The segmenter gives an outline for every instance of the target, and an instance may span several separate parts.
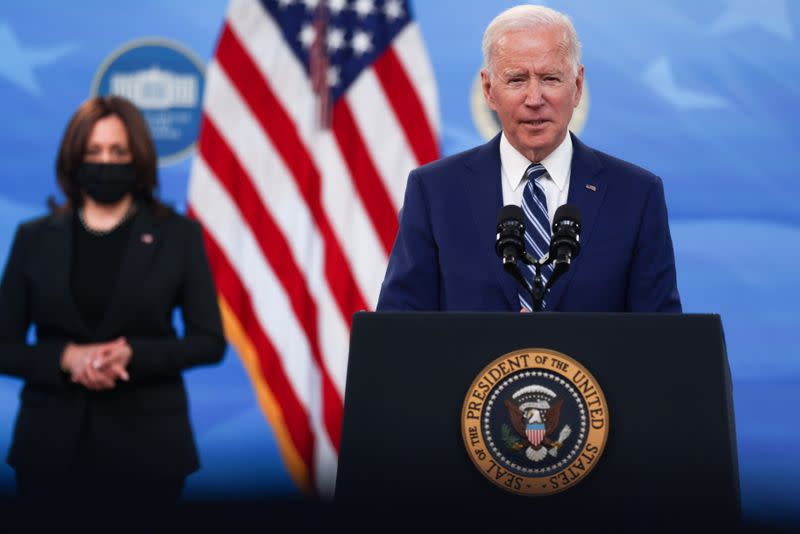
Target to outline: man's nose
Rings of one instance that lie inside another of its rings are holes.
[[[533,78],[528,85],[526,93],[525,104],[533,107],[541,105],[543,102],[543,94],[541,86],[537,79]]]

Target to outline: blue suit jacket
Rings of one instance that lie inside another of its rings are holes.
[[[415,169],[409,176],[398,234],[391,255],[377,306],[378,310],[515,311],[520,309],[517,283],[505,272],[494,250],[497,214],[502,206],[499,143],[499,135],[486,144]],[[546,298],[548,311],[619,312],[681,312],[681,306],[676,281],[675,265],[662,181],[650,172],[586,146],[573,136],[573,154],[568,202],[578,207],[582,213],[581,250],[566,274],[556,282]]]

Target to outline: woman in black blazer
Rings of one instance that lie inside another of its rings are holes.
[[[68,201],[47,216],[19,225],[0,286],[0,372],[25,380],[8,462],[16,471],[18,496],[26,498],[129,504],[131,499],[146,501],[175,501],[181,493],[186,476],[199,467],[181,372],[192,366],[220,362],[225,346],[216,295],[198,224],[178,214],[156,200],[156,153],[144,118],[130,102],[115,96],[88,100],[76,112],[65,130],[57,160],[57,180]],[[174,308],[180,308],[185,326],[184,336],[178,338],[172,324]],[[30,325],[35,325],[35,344],[25,343]]]

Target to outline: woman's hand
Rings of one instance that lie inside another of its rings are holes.
[[[129,377],[126,368],[132,356],[132,349],[125,339],[121,337],[110,342],[95,344],[67,344],[62,355],[61,362],[62,369],[70,373],[73,382],[79,383],[92,390],[106,390],[114,388],[117,380],[127,381]]]
[[[129,376],[126,370],[126,368],[132,356],[132,349],[123,336],[110,342],[100,345],[99,349],[92,363],[92,367],[97,370],[112,376],[115,380],[120,379],[124,381],[129,380]]]

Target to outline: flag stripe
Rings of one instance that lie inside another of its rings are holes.
[[[431,162],[439,156],[432,128],[429,126],[423,106],[393,49],[389,48],[373,65],[374,70],[402,126],[406,136],[419,164]]]
[[[393,43],[392,48],[400,62],[423,106],[427,123],[434,135],[434,146],[438,146],[436,140],[440,135],[439,114],[436,81],[431,65],[424,47],[424,42],[418,24],[412,21],[402,30]]]
[[[347,164],[357,189],[364,203],[373,225],[378,232],[386,254],[390,253],[398,227],[398,223],[392,202],[379,177],[371,156],[367,149],[345,99],[341,99],[334,107],[333,115],[334,133],[341,152]]]
[[[263,253],[286,292],[296,317],[309,343],[312,357],[319,367],[322,377],[323,410],[325,426],[334,448],[338,449],[342,404],[342,400],[335,388],[322,359],[318,336],[317,321],[317,307],[308,290],[300,270],[294,261],[289,247],[271,215],[265,210],[249,177],[231,152],[226,142],[211,122],[204,117],[202,127],[204,134],[200,141],[200,149],[209,168],[221,184],[226,188],[251,229]]]
[[[314,393],[309,385],[308,373],[315,370],[307,342],[293,314],[288,314],[283,311],[290,307],[288,300],[269,264],[265,260],[250,230],[243,222],[232,200],[211,174],[202,158],[198,158],[193,167],[193,180],[190,199],[191,205],[219,249],[223,254],[243,289],[250,298],[250,304],[263,334],[268,337],[279,355],[291,350],[294,358],[281,358],[278,362],[304,410],[308,411],[313,404]],[[229,297],[228,302],[236,302]]]
[[[201,220],[229,264],[241,289],[234,296],[248,295],[250,299],[242,304],[227,296],[232,304],[236,303],[241,312],[240,319],[254,340],[268,339],[268,349],[259,348],[269,358],[261,364],[265,378],[284,375],[289,388],[294,391],[303,410],[304,417],[287,418],[287,423],[308,467],[308,487],[320,484],[318,460],[335,458],[335,452],[328,438],[319,414],[321,405],[319,372],[312,360],[307,342],[293,316],[284,312],[290,305],[269,265],[264,259],[248,228],[241,219],[227,192],[210,173],[201,156],[194,161],[189,194],[192,208],[206,218]],[[224,288],[231,282],[226,270],[212,264],[218,283]],[[279,399],[283,388],[274,388]],[[260,298],[253,299],[252,294]]]
[[[359,77],[351,86],[345,97],[355,121],[369,152],[374,155],[373,160],[383,180],[384,185],[391,199],[396,213],[402,205],[405,188],[405,180],[390,179],[397,176],[405,177],[419,164],[410,147],[395,112],[383,91],[380,82],[372,69],[365,69]]]
[[[255,117],[283,157],[284,161],[290,162],[293,175],[320,230],[325,244],[326,266],[326,277],[343,315],[348,318],[354,313],[367,307],[348,268],[339,244],[320,205],[320,177],[293,124],[276,99],[265,79],[255,74],[255,67],[227,25],[218,46],[218,62],[248,105]]]
[[[288,424],[287,429],[295,451],[309,472],[313,472],[313,446],[314,436],[308,423],[308,415],[295,394],[295,390],[286,378],[276,350],[261,328],[252,304],[250,294],[244,287],[224,254],[217,245],[214,238],[205,230],[204,237],[208,257],[214,273],[217,289],[226,301],[236,310],[236,314],[258,354],[260,377],[267,384],[280,404],[282,417]]]
[[[246,0],[232,3],[227,22],[259,71],[247,74],[280,81],[270,88],[280,106],[279,112],[287,115],[294,124],[301,139],[306,147],[313,147],[306,152],[322,176],[321,202],[335,235],[340,236],[345,256],[361,293],[371,305],[376,304],[383,276],[383,269],[375,269],[376,264],[386,265],[387,257],[382,244],[353,185],[353,181],[331,131],[319,129],[314,113],[314,95],[302,66],[281,37],[281,31],[271,17],[267,16],[259,3]],[[262,106],[268,110],[267,103],[263,101]],[[345,317],[349,325],[351,314]],[[374,258],[374,262],[363,259]]]
[[[300,455],[293,440],[290,429],[295,428],[295,425],[289,425],[284,417],[282,408],[283,402],[274,395],[261,370],[260,355],[261,351],[257,349],[238,317],[238,309],[228,303],[224,296],[220,296],[219,303],[226,337],[237,352],[252,380],[259,406],[270,424],[282,456],[285,460],[288,473],[295,484],[305,493],[312,493],[313,489],[309,475],[310,466]],[[210,239],[206,232],[203,237]]]
[[[250,301],[258,323],[247,322],[246,313],[241,321],[252,328],[259,327],[270,341],[279,359],[273,364],[280,366],[307,415],[306,419],[313,437],[309,484],[318,484],[317,489],[324,493],[330,485],[330,475],[323,479],[319,477],[330,469],[320,472],[317,461],[327,461],[327,468],[336,454],[322,420],[321,386],[320,371],[313,360],[308,342],[293,314],[284,312],[291,307],[288,298],[267,261],[264,257],[250,229],[242,219],[235,204],[217,178],[211,174],[202,156],[194,161],[189,194],[191,205],[206,218],[202,221],[235,271],[238,279],[249,295],[258,295]]]
[[[304,280],[317,303],[321,345],[327,371],[332,378],[340,395],[345,391],[346,353],[340,349],[349,342],[349,319],[341,315],[325,281],[322,239],[288,169],[225,75],[213,60],[207,69],[208,86],[205,113],[249,177],[265,209],[274,219],[280,233],[291,238],[284,241],[289,245],[292,260],[303,272]],[[266,174],[262,169],[271,169]]]
[[[260,327],[263,334],[274,347],[277,355],[292,354],[291,358],[281,357],[274,363],[283,373],[306,413],[310,413],[315,405],[316,395],[309,376],[319,374],[313,363],[308,344],[293,314],[288,314],[283,311],[290,307],[288,300],[269,264],[264,258],[250,230],[242,220],[234,203],[229,197],[227,192],[211,174],[202,157],[198,157],[193,164],[190,198],[191,205],[226,259],[242,288],[250,298],[249,302],[257,322],[241,321],[246,324]],[[228,294],[228,302],[236,302]]]

